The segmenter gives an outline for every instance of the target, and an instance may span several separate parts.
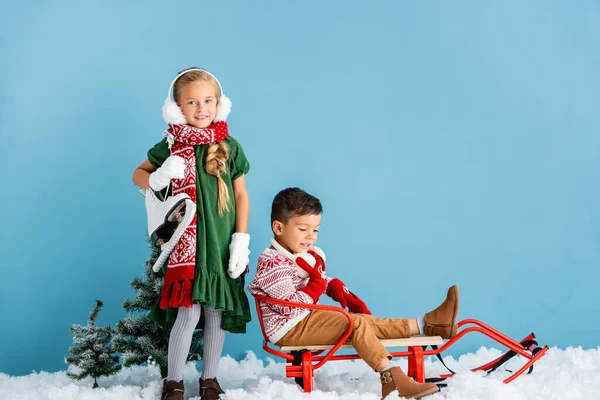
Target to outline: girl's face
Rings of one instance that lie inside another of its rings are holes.
[[[199,128],[206,128],[211,125],[216,117],[217,107],[217,98],[215,86],[209,81],[194,81],[184,86],[180,89],[178,103],[186,120],[189,125]]]

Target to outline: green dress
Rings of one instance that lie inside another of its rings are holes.
[[[222,328],[233,333],[246,333],[246,325],[251,319],[249,304],[244,288],[244,274],[234,280],[226,273],[230,254],[229,247],[231,236],[235,231],[235,203],[232,182],[249,171],[250,165],[239,142],[229,135],[224,141],[227,145],[229,154],[226,173],[221,175],[227,186],[230,196],[229,211],[220,216],[218,212],[218,194],[217,177],[206,172],[205,167],[207,144],[194,146],[196,155],[197,225],[197,240],[196,265],[192,298],[193,302],[208,305],[223,311]],[[165,138],[148,151],[148,159],[156,169],[171,155]],[[177,308],[161,310],[157,304],[149,316],[153,320],[171,325],[176,320]],[[165,264],[163,271],[167,269]]]

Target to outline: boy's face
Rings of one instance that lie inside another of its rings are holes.
[[[278,221],[273,221],[272,228],[275,234],[275,238],[279,244],[292,253],[299,253],[308,251],[311,246],[317,241],[318,234],[318,230],[320,226],[321,214],[307,214],[309,215],[295,216],[291,218],[285,223]]]

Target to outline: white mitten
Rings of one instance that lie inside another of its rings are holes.
[[[244,273],[249,263],[249,256],[250,252],[249,248],[250,236],[246,233],[233,233],[229,247],[230,251],[230,255],[228,267],[228,275],[233,279],[238,278],[243,273]]]
[[[159,191],[167,187],[171,179],[183,179],[185,176],[185,163],[183,158],[178,156],[169,156],[159,168],[154,172],[150,174],[149,181],[149,186],[155,191]]]

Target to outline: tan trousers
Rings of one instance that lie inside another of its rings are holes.
[[[410,338],[410,329],[407,319],[394,319],[390,318],[382,319],[371,315],[350,313],[353,319],[353,331],[350,336],[351,343],[361,358],[373,369],[385,358],[392,359],[391,355],[381,343],[379,339]],[[348,320],[343,314],[334,311],[318,310],[312,310],[310,314],[301,321],[277,342],[277,346],[296,345],[312,345],[335,344],[348,329]]]

